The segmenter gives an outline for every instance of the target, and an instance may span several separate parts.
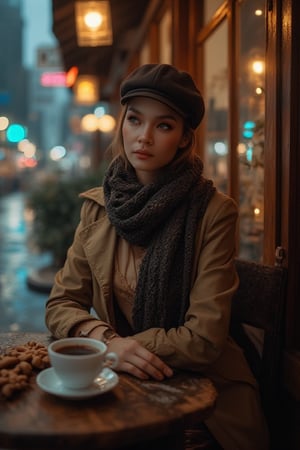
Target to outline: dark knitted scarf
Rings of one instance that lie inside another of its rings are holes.
[[[189,304],[195,235],[199,220],[204,215],[207,205],[215,190],[211,181],[202,177],[203,164],[198,158],[194,163],[183,164],[177,169],[170,167],[153,183],[143,186],[138,180],[132,167],[125,168],[123,160],[119,158],[111,164],[105,176],[103,185],[107,212],[111,223],[115,226],[117,234],[132,244],[140,246],[147,249],[141,265],[137,283],[133,312],[134,331],[138,332],[153,327],[162,327],[167,330],[180,325],[184,323],[184,316]]]

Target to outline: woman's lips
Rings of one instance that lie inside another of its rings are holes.
[[[150,153],[140,150],[136,150],[138,151],[134,151],[134,154],[137,158],[142,159],[147,159],[151,157],[152,155]]]

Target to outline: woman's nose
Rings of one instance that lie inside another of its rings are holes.
[[[153,139],[151,131],[149,129],[145,129],[141,134],[138,139],[140,143],[149,144],[147,145],[152,145],[153,143]]]

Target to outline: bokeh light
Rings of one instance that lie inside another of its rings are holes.
[[[98,121],[98,129],[103,132],[110,132],[115,128],[116,124],[115,118],[108,114],[105,114],[99,118]]]

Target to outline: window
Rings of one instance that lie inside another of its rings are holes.
[[[233,2],[204,2],[205,20],[210,19],[200,31],[198,38],[198,67],[200,86],[202,86],[206,104],[206,114],[204,126],[204,155],[205,175],[212,179],[219,189],[235,198],[239,205],[240,211],[239,246],[239,256],[245,259],[259,261],[263,260],[264,226],[264,146],[265,98],[265,45],[266,39],[265,0],[244,0]]]
[[[206,126],[205,149],[204,162],[205,174],[208,178],[212,178],[219,190],[227,193],[228,187],[228,114],[229,106],[228,65],[227,39],[228,33],[228,24],[224,21],[209,37],[204,44],[204,87],[203,92],[205,97],[206,111]]]

